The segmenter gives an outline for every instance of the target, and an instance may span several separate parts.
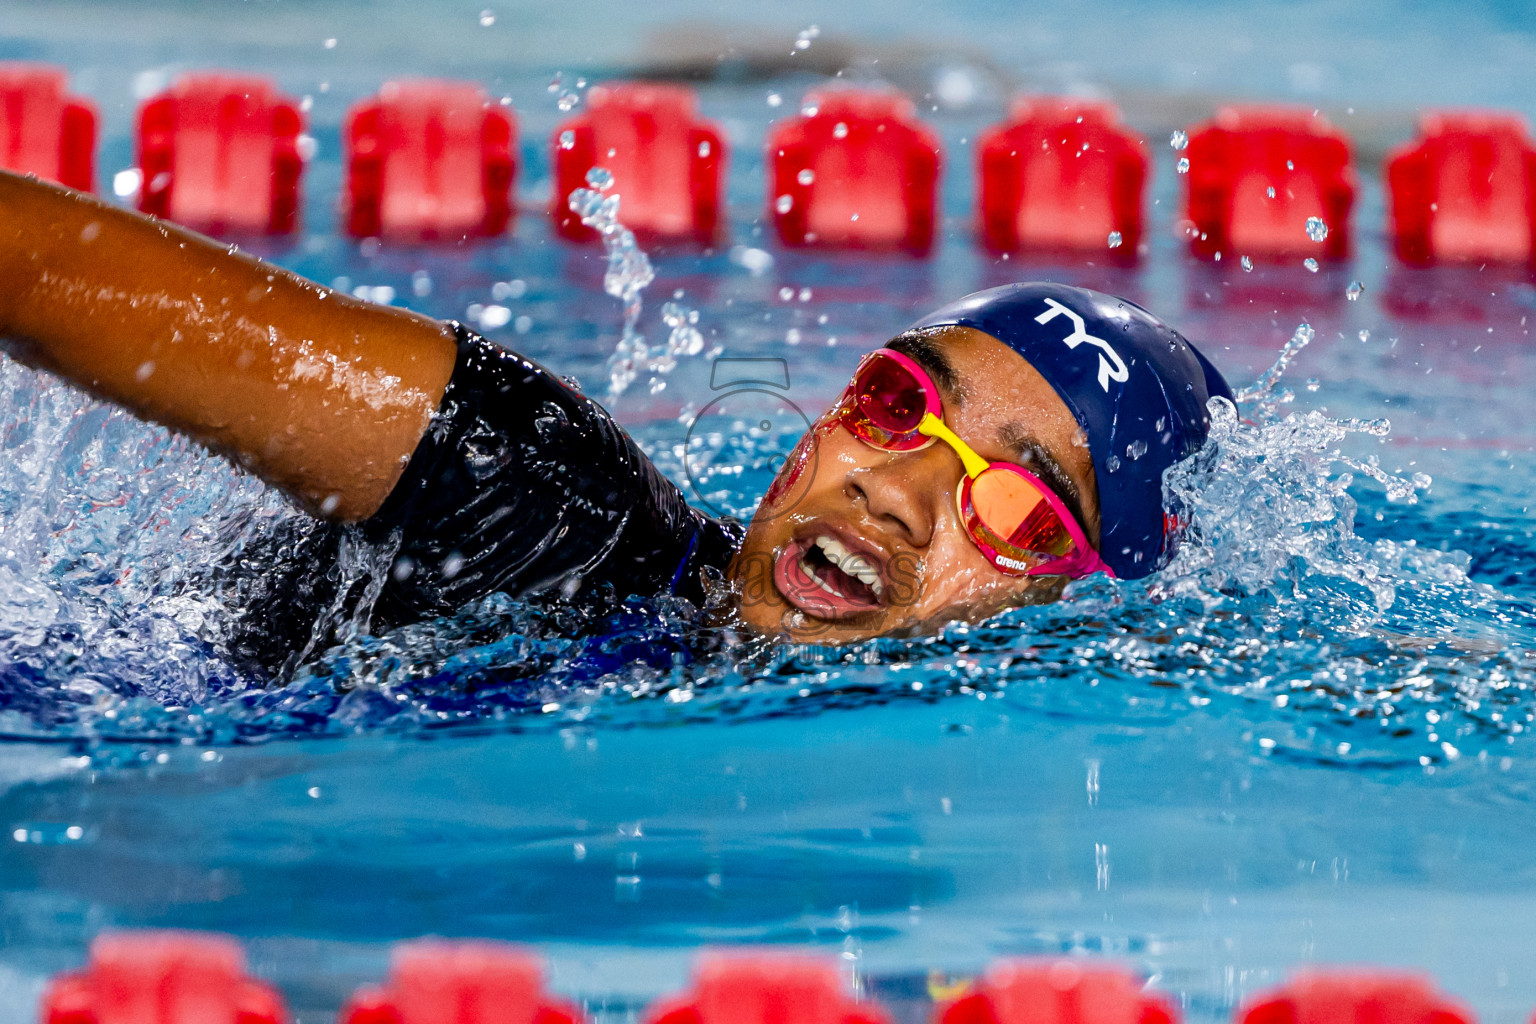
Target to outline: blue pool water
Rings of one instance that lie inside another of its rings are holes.
[[[279,498],[226,465],[7,362],[0,365],[0,973],[0,1020],[26,1020],[43,977],[79,962],[90,937],[107,926],[187,926],[234,932],[306,1020],[323,1020],[355,983],[380,975],[389,942],[429,933],[535,942],[551,961],[554,987],[617,1013],[679,983],[700,944],[766,944],[838,955],[864,987],[899,1000],[931,969],[965,974],[1000,954],[1082,952],[1130,961],[1206,1021],[1303,963],[1369,962],[1424,968],[1491,1021],[1525,1021],[1536,1004],[1536,878],[1527,837],[1536,788],[1532,473],[1535,292],[1527,275],[1485,267],[1406,272],[1384,254],[1379,155],[1410,134],[1415,105],[1485,103],[1536,114],[1536,46],[1519,6],[1085,4],[1025,15],[997,5],[791,5],[728,16],[669,3],[616,12],[594,2],[524,10],[393,4],[102,5],[0,3],[0,57],[55,60],[103,107],[103,189],[130,164],[132,106],[182,70],[213,65],[269,71],[289,93],[309,97],[317,154],[305,177],[305,232],[262,253],[309,276],[443,317],[464,318],[602,394],[621,319],[597,254],[549,238],[546,141],[577,78],[682,67],[698,49],[770,55],[699,86],[702,107],[731,137],[732,244],[713,254],[659,253],[640,328],[657,343],[668,298],[697,309],[706,344],[653,390],[640,380],[611,405],[663,467],[711,507],[745,514],[798,431],[835,394],[859,354],[944,299],[1018,277],[1054,277],[1129,295],[1179,326],[1238,384],[1258,380],[1304,323],[1314,338],[1173,485],[1193,508],[1199,540],[1151,582],[1076,584],[1069,601],[930,637],[837,649],[773,647],[702,634],[678,608],[637,608],[606,648],[580,638],[589,623],[494,599],[457,617],[320,652],[287,688],[255,691],[216,652],[248,575],[227,570],[258,537],[304,524]],[[933,99],[924,114],[946,140],[945,240],[933,261],[784,254],[763,238],[760,139],[816,79],[793,61],[835,54]],[[458,250],[359,247],[335,233],[343,111],[396,72],[464,75],[513,100],[523,124],[522,213],[510,242]],[[1118,99],[1154,154],[1151,249],[1138,269],[987,260],[970,243],[970,141],[1018,87],[1100,90]],[[1356,137],[1362,181],[1354,262],[1337,268],[1201,266],[1184,259],[1173,228],[1179,188],[1167,135],[1233,95],[1316,103]],[[791,385],[781,401],[710,407],[713,355],[786,359]],[[820,26],[811,49],[789,58],[797,32]],[[747,413],[771,422],[754,434],[733,426]]]

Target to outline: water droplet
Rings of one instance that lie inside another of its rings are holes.
[[[1302,263],[1309,272],[1316,273],[1319,271],[1319,262],[1314,258],[1308,257]]]
[[[489,9],[481,10],[478,21],[481,27],[490,27],[495,24],[496,18],[495,12]]]
[[[1186,156],[1179,159],[1177,166],[1177,172],[1181,174],[1189,173],[1190,165],[1190,161]]]
[[[1358,337],[1361,342],[1365,343],[1369,341],[1371,332],[1367,329],[1361,329],[1358,333]]]
[[[1315,392],[1319,390],[1321,385],[1319,379],[1315,377],[1306,379],[1305,388],[1310,392]]]
[[[1170,146],[1177,151],[1182,151],[1187,148],[1189,141],[1187,133],[1182,130],[1175,130],[1170,137]]]
[[[338,41],[336,38],[332,37],[324,40],[324,48],[330,50],[336,48]]]
[[[849,129],[846,123],[839,122],[834,125],[833,134],[834,138],[841,139],[846,138],[849,133]]]
[[[772,254],[762,249],[738,245],[732,247],[728,254],[730,260],[755,276],[764,274],[774,266],[774,259]]]
[[[492,298],[498,302],[510,299],[518,299],[524,296],[527,290],[527,283],[521,279],[514,279],[509,281],[493,283],[491,291]]]
[[[1109,248],[1117,248],[1121,246],[1122,242],[1122,234],[1118,231],[1111,231],[1108,235],[1107,240]]]
[[[563,74],[557,71],[546,88],[547,92],[553,95],[559,92],[563,83]]]
[[[1328,227],[1321,217],[1312,216],[1306,220],[1306,234],[1314,242],[1323,242],[1328,235]]]
[[[782,96],[776,92],[768,92],[766,99],[767,105],[772,108],[776,108],[782,105]]]
[[[1357,280],[1350,282],[1346,290],[1346,298],[1350,301],[1357,301],[1364,290],[1362,283]]]
[[[125,198],[134,195],[142,185],[142,172],[137,168],[130,168],[116,173],[113,178],[113,193],[120,198]]]
[[[1121,461],[1116,455],[1109,455],[1106,460],[1106,469],[1111,473],[1117,472],[1121,466]]]
[[[587,172],[586,181],[590,187],[599,190],[606,190],[613,186],[613,174],[603,167],[594,167]]]
[[[792,346],[799,345],[802,339],[802,332],[797,328],[791,328],[786,331],[785,339],[786,343]]]
[[[779,288],[778,296],[781,301],[788,302],[792,300],[794,296],[794,288],[787,286]]]
[[[1267,187],[1266,193],[1268,198],[1273,199],[1276,197],[1276,190],[1273,186]]]
[[[575,135],[574,131],[569,129],[561,132],[559,138],[560,149],[569,150],[573,148],[575,144]]]
[[[1253,262],[1249,256],[1245,255],[1241,257],[1240,262],[1242,269],[1246,272],[1251,272],[1254,266]]]
[[[1127,457],[1134,461],[1138,460],[1146,454],[1148,446],[1145,440],[1137,439],[1126,446],[1126,453]]]
[[[709,156],[712,151],[711,143],[707,140],[699,142],[698,149],[698,154],[700,158],[705,158]]]
[[[815,181],[815,173],[810,168],[800,169],[796,177],[797,182],[803,186],[809,186]]]
[[[508,307],[497,304],[492,304],[483,307],[478,320],[480,327],[484,330],[494,330],[505,326],[512,320],[512,313]]]
[[[775,209],[780,214],[788,214],[792,208],[794,202],[793,197],[787,194],[778,196],[775,202]]]
[[[573,92],[566,92],[561,94],[557,101],[557,106],[560,111],[564,112],[568,112],[575,108],[579,101],[579,96]]]

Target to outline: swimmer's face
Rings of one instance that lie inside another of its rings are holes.
[[[847,643],[875,636],[927,632],[954,620],[978,620],[1010,606],[1053,600],[1066,581],[1060,577],[1005,575],[996,569],[970,539],[955,510],[955,490],[964,470],[952,447],[935,443],[917,452],[889,453],[868,446],[824,414],[791,455],[758,510],[729,572],[740,593],[740,617],[755,630],[804,642]],[[923,333],[922,339],[892,344],[924,366],[940,389],[946,423],[985,459],[1021,463],[1050,485],[1080,517],[1089,539],[1097,544],[1099,517],[1092,460],[1074,417],[1050,385],[1024,359],[988,334],[953,326]],[[862,575],[878,574],[878,586],[842,571],[827,556],[842,560],[846,552],[863,558]],[[807,569],[820,582],[807,586]]]

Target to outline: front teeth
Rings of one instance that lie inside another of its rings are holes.
[[[871,588],[875,598],[880,598],[883,592],[883,584],[876,568],[863,557],[850,551],[837,540],[829,536],[820,536],[814,542],[829,562],[847,574],[856,578]],[[813,579],[817,578],[811,573]]]

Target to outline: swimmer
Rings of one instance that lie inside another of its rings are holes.
[[[983,290],[928,315],[862,360],[845,392],[800,441],[746,527],[696,511],[603,409],[543,368],[461,326],[352,298],[177,227],[113,207],[93,197],[0,171],[0,336],[9,354],[197,440],[290,494],[311,516],[356,527],[397,554],[376,604],[375,621],[387,626],[442,615],[488,593],[582,595],[610,586],[618,596],[677,594],[703,607],[710,579],[723,581],[741,624],[770,636],[835,643],[929,631],[956,619],[977,620],[1008,607],[1057,599],[1068,580],[1100,572],[1129,580],[1164,565],[1176,538],[1176,514],[1163,503],[1162,472],[1198,449],[1208,433],[1207,398],[1233,394],[1218,372],[1183,338],[1133,303],[1092,291],[1043,282]]]

